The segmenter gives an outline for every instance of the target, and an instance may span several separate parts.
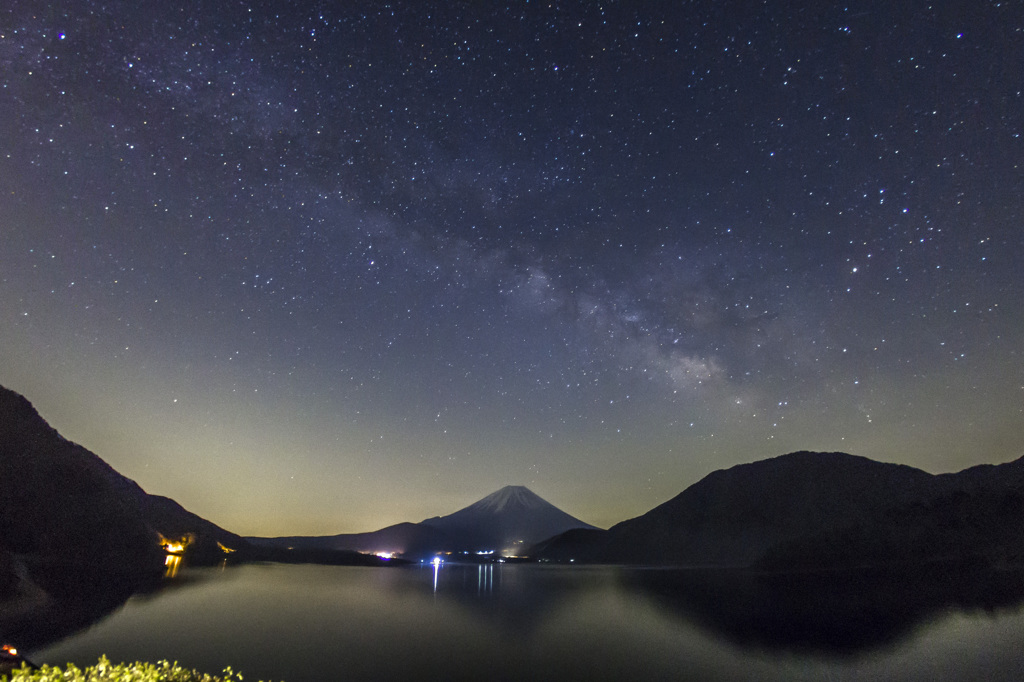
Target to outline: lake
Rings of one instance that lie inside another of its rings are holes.
[[[855,574],[769,577],[723,571],[678,571],[507,564],[424,566],[376,568],[251,563],[237,567],[184,569],[157,592],[133,596],[121,607],[87,629],[29,654],[38,663],[91,665],[104,653],[113,661],[168,659],[210,673],[230,666],[250,680],[475,679],[856,680],[1024,680],[1024,625],[1020,574],[1001,574],[969,594],[949,597],[947,586],[963,582],[959,575],[945,575],[935,582]]]

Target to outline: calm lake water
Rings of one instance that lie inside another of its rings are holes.
[[[97,624],[47,648],[30,652],[37,663],[90,665],[103,653],[115,661],[168,659],[211,673],[230,666],[250,680],[430,679],[899,680],[1024,680],[1024,613],[1013,598],[970,607],[944,605],[944,599],[907,599],[897,581],[869,603],[848,597],[862,592],[862,585],[830,576],[827,589],[790,580],[737,579],[720,574],[503,564],[373,568],[265,564],[216,569],[186,569],[164,590],[134,597]]]

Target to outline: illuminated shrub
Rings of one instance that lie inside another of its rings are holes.
[[[213,682],[241,682],[244,677],[228,668],[220,675],[212,675],[184,668],[175,663],[161,661],[155,664],[142,662],[113,664],[104,655],[96,665],[81,670],[71,663],[64,668],[44,665],[38,670],[21,669],[12,671],[9,678],[0,674],[0,680],[8,680],[12,682]]]

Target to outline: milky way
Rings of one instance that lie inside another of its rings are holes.
[[[0,383],[26,395],[61,434],[90,448],[145,487],[242,534],[331,533],[363,530],[449,512],[508,483],[522,484],[585,521],[605,526],[648,510],[713,470],[800,449],[839,450],[940,472],[1024,455],[1024,276],[1024,10],[1018,2],[951,3],[930,7],[879,1],[823,8],[813,3],[294,3],[15,2],[0,13]]]

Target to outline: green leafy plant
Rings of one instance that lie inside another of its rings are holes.
[[[8,677],[0,675],[0,681],[9,679],[9,682],[242,682],[242,675],[233,671],[230,667],[226,668],[221,675],[213,675],[184,668],[176,663],[161,661],[155,664],[142,662],[113,664],[105,656],[101,656],[97,664],[83,670],[70,663],[64,668],[46,665],[36,670],[25,668],[13,670]]]

